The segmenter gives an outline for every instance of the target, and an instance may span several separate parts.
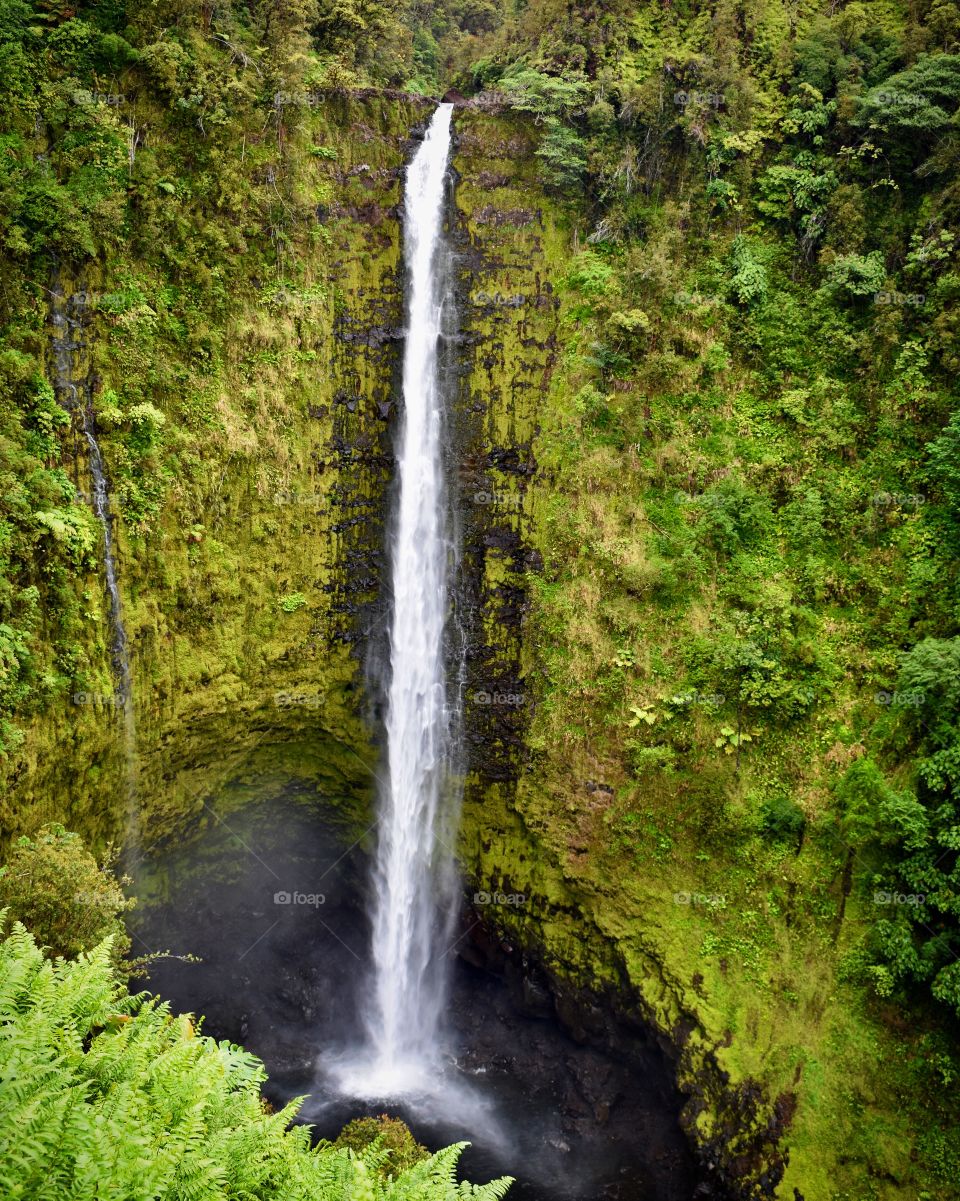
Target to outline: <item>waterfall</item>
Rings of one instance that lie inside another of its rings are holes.
[[[111,654],[116,682],[117,694],[126,711],[132,700],[132,683],[127,636],[123,620],[122,607],[117,578],[107,483],[100,447],[95,435],[92,412],[88,405],[84,412],[83,430],[89,449],[89,466],[93,483],[92,507],[102,527],[104,568],[109,606],[111,634]]]
[[[452,104],[440,105],[405,176],[404,241],[408,286],[407,322],[402,376],[403,412],[397,447],[397,496],[390,557],[393,603],[389,645],[390,669],[386,700],[386,776],[380,798],[373,921],[374,995],[367,1026],[373,1059],[367,1086],[385,1095],[418,1087],[436,1060],[439,1029],[445,998],[444,954],[457,907],[453,852],[449,844],[450,808],[455,805],[450,732],[458,701],[455,690],[448,690],[444,648],[450,603],[448,583],[454,552],[442,457],[444,421],[439,352],[445,311],[450,299],[443,242],[443,201],[449,148]]]
[[[91,504],[102,530],[102,548],[110,627],[110,651],[115,684],[114,701],[123,719],[127,790],[126,841],[125,852],[128,860],[139,851],[139,817],[136,805],[137,780],[136,730],[129,649],[118,582],[107,479],[96,431],[92,402],[89,389],[83,413],[83,432],[88,448],[88,464],[93,485]]]
[[[81,410],[82,429],[88,450],[88,462],[93,488],[89,500],[101,527],[104,570],[108,604],[111,660],[115,684],[113,697],[114,707],[122,711],[128,787],[128,842],[132,839],[135,827],[134,801],[136,789],[136,739],[129,649],[118,582],[108,487],[102,455],[96,435],[90,378],[76,381],[75,359],[84,344],[82,335],[87,307],[87,297],[85,291],[77,291],[66,301],[58,272],[55,268],[53,284],[50,290],[54,386],[61,403],[70,412]]]

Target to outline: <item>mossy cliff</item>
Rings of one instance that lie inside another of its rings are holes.
[[[225,809],[295,781],[360,833],[369,818],[375,763],[363,669],[371,643],[380,636],[384,526],[392,468],[391,431],[402,328],[401,172],[430,107],[413,97],[326,93],[309,99],[299,115],[298,143],[308,169],[295,181],[302,208],[282,280],[239,276],[219,320],[183,341],[164,269],[150,259],[90,262],[75,274],[60,268],[61,306],[74,323],[66,369],[82,400],[90,402],[111,488],[123,615],[131,657],[136,749],[135,832],[146,849],[216,819]],[[452,361],[458,380],[453,418],[463,551],[457,591],[468,640],[467,730],[472,760],[463,836],[468,862],[477,839],[494,839],[524,751],[534,691],[525,675],[524,625],[532,576],[543,566],[531,520],[530,490],[537,473],[536,442],[557,354],[558,280],[568,257],[571,231],[539,183],[536,128],[527,118],[466,107],[456,113],[450,233],[455,260],[460,331]],[[100,573],[80,583],[87,618],[80,641],[84,665],[68,688],[51,697],[25,725],[25,742],[5,763],[9,833],[60,819],[96,842],[129,836],[130,781],[111,661],[107,606]],[[554,938],[577,939],[573,925],[542,923],[525,929],[530,954],[560,969],[569,988],[592,987],[609,947],[602,937],[591,954],[565,958]],[[74,403],[62,457],[83,505],[91,495],[83,403]],[[162,437],[136,461],[128,414],[136,401],[163,413]],[[667,1015],[677,1002],[669,983],[660,981],[664,1010],[643,1009],[671,1046],[680,1042]],[[511,854],[540,857],[527,832],[517,825]],[[477,879],[511,875],[486,862]],[[49,375],[65,370],[51,352]]]
[[[537,649],[528,641],[536,581],[552,570],[541,553],[543,511],[536,494],[550,489],[550,479],[537,463],[552,390],[567,387],[559,357],[560,299],[556,284],[565,278],[576,227],[539,184],[536,129],[528,123],[466,110],[459,118],[455,165],[463,283],[460,418],[468,430],[461,466],[465,558],[463,587],[470,623],[466,724],[471,755],[462,832],[463,857],[475,902],[468,925],[479,961],[510,970],[529,986],[546,977],[560,1016],[579,1037],[605,1037],[603,1014],[640,1023],[678,1063],[678,1077],[692,1098],[688,1111],[690,1133],[724,1184],[748,1197],[762,1180],[775,1184],[783,1152],[777,1145],[793,1106],[785,1098],[772,1106],[761,1085],[728,1076],[717,1061],[710,1022],[660,939],[673,936],[668,928],[649,928],[635,905],[631,880],[612,878],[594,892],[578,887],[578,873],[568,864],[568,848],[555,846],[524,813],[557,802],[529,749],[543,695]],[[608,785],[590,780],[581,782],[589,804],[602,805]],[[487,935],[498,930],[502,941],[491,946]]]
[[[309,193],[288,273],[280,279],[240,278],[219,323],[185,346],[164,303],[175,285],[148,261],[88,265],[76,279],[64,278],[65,306],[80,317],[70,354],[71,378],[91,397],[113,497],[121,589],[133,675],[139,824],[148,844],[194,819],[227,782],[250,776],[314,779],[326,797],[366,810],[372,763],[360,692],[360,645],[379,595],[385,485],[391,474],[389,427],[403,315],[399,213],[402,168],[409,154],[411,131],[429,110],[414,98],[313,96],[299,128],[300,150],[318,149],[297,186]],[[87,619],[82,630],[83,671],[28,724],[24,744],[4,762],[6,823],[14,831],[56,816],[97,840],[124,835],[127,784],[121,715],[114,697],[105,596],[97,574],[80,582]],[[124,420],[130,394],[164,414],[164,442],[131,475],[129,426]],[[63,461],[83,501],[90,493],[82,404],[73,405]],[[126,504],[134,488],[154,488],[156,513],[135,524]]]
[[[837,969],[855,909],[823,853],[778,843],[758,867],[722,839],[726,807],[748,805],[751,772],[793,790],[790,739],[764,745],[764,768],[712,751],[671,775],[668,748],[645,745],[623,716],[629,671],[670,658],[670,629],[645,595],[665,570],[651,549],[650,523],[622,484],[641,456],[588,439],[633,400],[645,431],[669,402],[669,380],[647,379],[643,398],[611,383],[612,418],[565,344],[602,264],[578,248],[577,206],[544,193],[535,156],[542,132],[531,119],[474,106],[457,109],[451,216],[461,326],[453,360],[459,379],[454,419],[463,550],[457,594],[469,641],[466,722],[470,756],[461,853],[491,961],[506,959],[520,975],[546,972],[570,1027],[586,1037],[590,1007],[640,1019],[677,1060],[691,1133],[725,1185],[745,1196],[899,1200],[952,1194],[927,1164],[949,1153],[917,1146],[918,1102],[906,1067],[887,1091],[891,1035]],[[376,759],[364,675],[366,649],[381,633],[383,551],[402,316],[401,171],[431,104],[403,94],[299,91],[247,109],[227,138],[197,138],[196,120],[158,102],[156,81],[124,99],[133,205],[124,246],[56,260],[63,307],[77,323],[68,373],[91,409],[111,488],[124,619],[131,654],[136,726],[136,824],[145,847],[186,833],[231,805],[296,780],[359,834],[368,824]],[[31,686],[16,715],[24,737],[2,760],[5,835],[58,818],[99,844],[127,833],[130,786],[95,525],[82,566],[34,632]],[[68,514],[86,514],[91,487],[83,405],[73,404],[57,453],[77,497],[60,499]],[[57,378],[49,297],[20,283],[33,306],[18,345]],[[701,359],[716,377],[731,368],[727,351],[696,329],[673,357],[691,393]],[[811,723],[798,744],[811,762],[825,749],[823,724]],[[582,553],[564,578],[564,537],[578,539]],[[713,746],[713,726],[697,716],[695,746]],[[40,536],[69,547],[69,525],[59,524]],[[613,698],[594,687],[599,664],[609,673]],[[623,338],[635,338],[642,319],[627,310]],[[118,116],[101,104],[95,119],[110,131]],[[41,122],[30,153],[51,151]]]

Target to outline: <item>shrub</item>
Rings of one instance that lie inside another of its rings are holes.
[[[112,936],[117,962],[129,949],[130,944],[121,917],[135,902],[125,897],[121,885],[124,881],[113,874],[109,862],[99,864],[77,834],[66,831],[62,825],[52,824],[42,828],[33,838],[20,837],[0,872],[0,907],[6,907],[11,917],[25,925],[50,955],[71,958],[98,945],[108,936]]]
[[[382,1176],[395,1175],[430,1157],[427,1149],[416,1141],[411,1131],[403,1121],[385,1114],[378,1117],[366,1117],[355,1119],[347,1124],[333,1144],[337,1148],[348,1148],[360,1155],[373,1146],[385,1153],[386,1157],[378,1167]]]
[[[806,817],[800,806],[790,797],[783,795],[777,795],[765,801],[761,809],[762,830],[777,841],[799,840],[806,824]]]
[[[279,606],[284,613],[291,614],[296,612],[307,605],[306,597],[300,592],[295,592],[287,594],[280,599]]]
[[[743,236],[738,236],[733,243],[731,260],[732,272],[730,283],[730,290],[738,303],[748,306],[765,298],[768,290],[768,279],[766,270]]]

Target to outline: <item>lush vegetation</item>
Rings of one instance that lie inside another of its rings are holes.
[[[788,1050],[774,1068],[786,1088],[805,1070],[804,1114],[870,1113],[837,1137],[857,1165],[888,1156],[867,1184],[830,1181],[837,1197],[874,1197],[887,1177],[943,1197],[960,1175],[960,1145],[948,1087],[960,1071],[960,835],[960,316],[960,14],[953,3],[866,0],[831,6],[586,3],[377,3],[63,5],[0,2],[0,228],[0,755],[14,755],[32,721],[64,697],[110,693],[86,634],[104,615],[95,585],[101,533],[70,472],[71,383],[49,356],[48,308],[76,304],[70,283],[85,273],[97,338],[87,379],[108,381],[89,395],[125,533],[149,546],[173,504],[187,555],[223,586],[196,481],[289,423],[270,391],[290,363],[312,370],[301,327],[329,298],[322,271],[337,150],[309,132],[308,118],[336,88],[462,89],[487,109],[518,113],[538,131],[537,163],[553,205],[568,218],[575,253],[555,267],[562,303],[561,346],[538,442],[534,534],[546,567],[529,575],[539,708],[529,736],[539,762],[522,799],[525,818],[579,874],[627,900],[702,982],[740,1045],[749,1042],[741,998],[756,995]],[[285,1117],[257,1109],[258,1069],[236,1049],[216,1049],[152,1003],[117,1000],[98,949],[80,965],[39,966],[27,939],[15,934],[5,960],[37,982],[36,1029],[47,1030],[60,995],[108,989],[71,1031],[74,1059],[38,1077],[37,1114],[77,1114],[77,1153],[100,1114],[87,1035],[105,1058],[136,1030],[199,1087],[176,1120],[212,1122],[225,1157],[197,1173],[241,1170],[220,1117],[236,1104],[251,1139],[296,1179],[357,1180],[377,1191],[394,1163],[418,1189],[436,1172],[398,1130],[349,1130],[338,1153],[309,1154]],[[69,836],[54,828],[15,848],[0,879],[0,897],[54,955],[74,956],[120,934],[121,892]],[[159,1133],[141,1057],[131,1060],[118,1117]],[[915,1137],[904,1153],[894,1152],[876,1082],[883,1081]],[[239,403],[256,435],[222,404],[231,354],[243,382]],[[309,607],[294,581],[271,601],[282,619]],[[225,332],[241,297],[256,307],[232,345]],[[181,580],[175,603],[197,626],[208,621]],[[74,902],[51,908],[51,881],[69,879]],[[678,912],[675,895],[715,898]],[[585,799],[579,780],[609,784]],[[759,1054],[733,1068],[760,1072]]]
[[[925,894],[926,902],[879,924],[863,961],[883,994],[921,980],[958,1016],[956,854],[958,587],[960,436],[956,382],[960,234],[955,177],[960,149],[960,23],[951,5],[909,15],[859,2],[791,27],[775,4],[756,13],[747,39],[731,13],[706,26],[695,9],[582,8],[572,46],[566,10],[540,4],[503,23],[461,72],[541,122],[544,179],[559,192],[588,190],[579,214],[589,237],[562,282],[568,295],[562,376],[545,450],[567,492],[554,501],[548,545],[555,576],[538,582],[556,727],[577,730],[563,697],[600,701],[593,729],[616,726],[635,774],[673,773],[698,750],[718,750],[712,771],[739,773],[749,757],[770,767],[785,739],[802,740],[816,730],[835,767],[870,753],[880,766],[837,772],[806,815],[831,841],[871,855],[866,885]],[[753,795],[757,830],[776,840],[804,817],[780,818],[798,782],[775,772]],[[578,597],[595,619],[583,630],[569,624]],[[627,535],[638,518],[646,537]]]
[[[274,1114],[258,1091],[265,1077],[261,1062],[241,1048],[202,1036],[187,1016],[175,1017],[152,997],[127,995],[113,975],[111,938],[75,960],[47,960],[23,926],[17,923],[0,944],[0,1170],[3,1196],[24,1201],[75,1199],[202,1201],[252,1200],[303,1201],[451,1201],[462,1196],[494,1201],[504,1195],[510,1182],[504,1179],[479,1188],[456,1182],[456,1163],[462,1147],[454,1145],[435,1155],[392,1168],[395,1137],[368,1139],[359,1154],[348,1145],[311,1148],[309,1128],[291,1125],[299,1105],[295,1102]]]
[[[458,84],[527,114],[541,127],[541,177],[573,223],[577,254],[564,270],[560,351],[537,453],[536,539],[547,567],[529,578],[534,604],[536,782],[522,789],[521,809],[592,897],[642,948],[653,927],[671,962],[744,1038],[744,990],[759,990],[762,1027],[783,1051],[779,1088],[810,1077],[803,1118],[817,1126],[810,1148],[795,1140],[796,1179],[811,1181],[836,1136],[839,1156],[871,1164],[806,1186],[839,1196],[878,1196],[904,1169],[888,1152],[889,1125],[869,1097],[884,1079],[908,1116],[918,1188],[949,1197],[960,1165],[955,1115],[943,1088],[958,1072],[957,732],[958,578],[958,151],[960,31],[956,6],[857,3],[800,12],[783,5],[562,5],[545,2],[510,13],[499,28],[449,57]],[[733,1070],[770,1072],[770,1061],[741,1047],[728,1055]],[[830,1132],[839,1112],[860,1116]],[[677,911],[675,897],[702,899]]]
[[[129,879],[115,877],[109,861],[99,864],[77,835],[57,824],[43,829],[33,838],[24,836],[19,839],[0,868],[0,907],[6,910],[9,920],[22,922],[49,956],[73,958],[110,938],[118,970],[132,947],[122,916],[136,903],[122,891]]]

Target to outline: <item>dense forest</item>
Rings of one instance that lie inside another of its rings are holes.
[[[477,700],[509,771],[471,761],[459,855],[469,885],[544,898],[540,908],[488,905],[490,935],[525,949],[558,979],[619,990],[675,1050],[686,1132],[724,1197],[896,1201],[960,1198],[960,356],[960,7],[940,0],[794,4],[781,0],[442,0],[389,5],[376,0],[153,0],[149,3],[0,0],[0,906],[0,1179],[9,1198],[499,1198],[509,1184],[457,1185],[458,1145],[425,1151],[398,1122],[381,1117],[313,1146],[292,1105],[274,1112],[259,1094],[266,1073],[251,1052],[207,1035],[148,992],[124,922],[135,905],[116,857],[132,821],[161,846],[177,840],[218,788],[255,779],[254,726],[297,755],[323,709],[317,778],[335,771],[346,820],[362,827],[365,800],[347,755],[370,762],[359,653],[331,608],[343,587],[304,489],[330,494],[368,469],[341,436],[377,398],[367,367],[344,389],[344,352],[330,349],[361,301],[388,332],[395,298],[369,281],[398,274],[395,192],[411,135],[445,95],[455,106],[457,200],[476,247],[487,228],[515,227],[544,302],[505,353],[536,357],[529,437],[487,469],[489,520],[520,531],[526,548],[484,593],[517,618],[502,640],[516,656],[515,703]],[[472,296],[501,340],[502,296]],[[330,420],[334,447],[322,465],[314,424]],[[520,269],[502,257],[498,287],[520,289]],[[109,490],[109,515],[97,508],[94,452]],[[104,528],[120,584],[104,589]],[[218,749],[237,744],[246,756],[234,772]],[[359,596],[378,590],[353,563]],[[510,368],[489,383],[513,397]]]

